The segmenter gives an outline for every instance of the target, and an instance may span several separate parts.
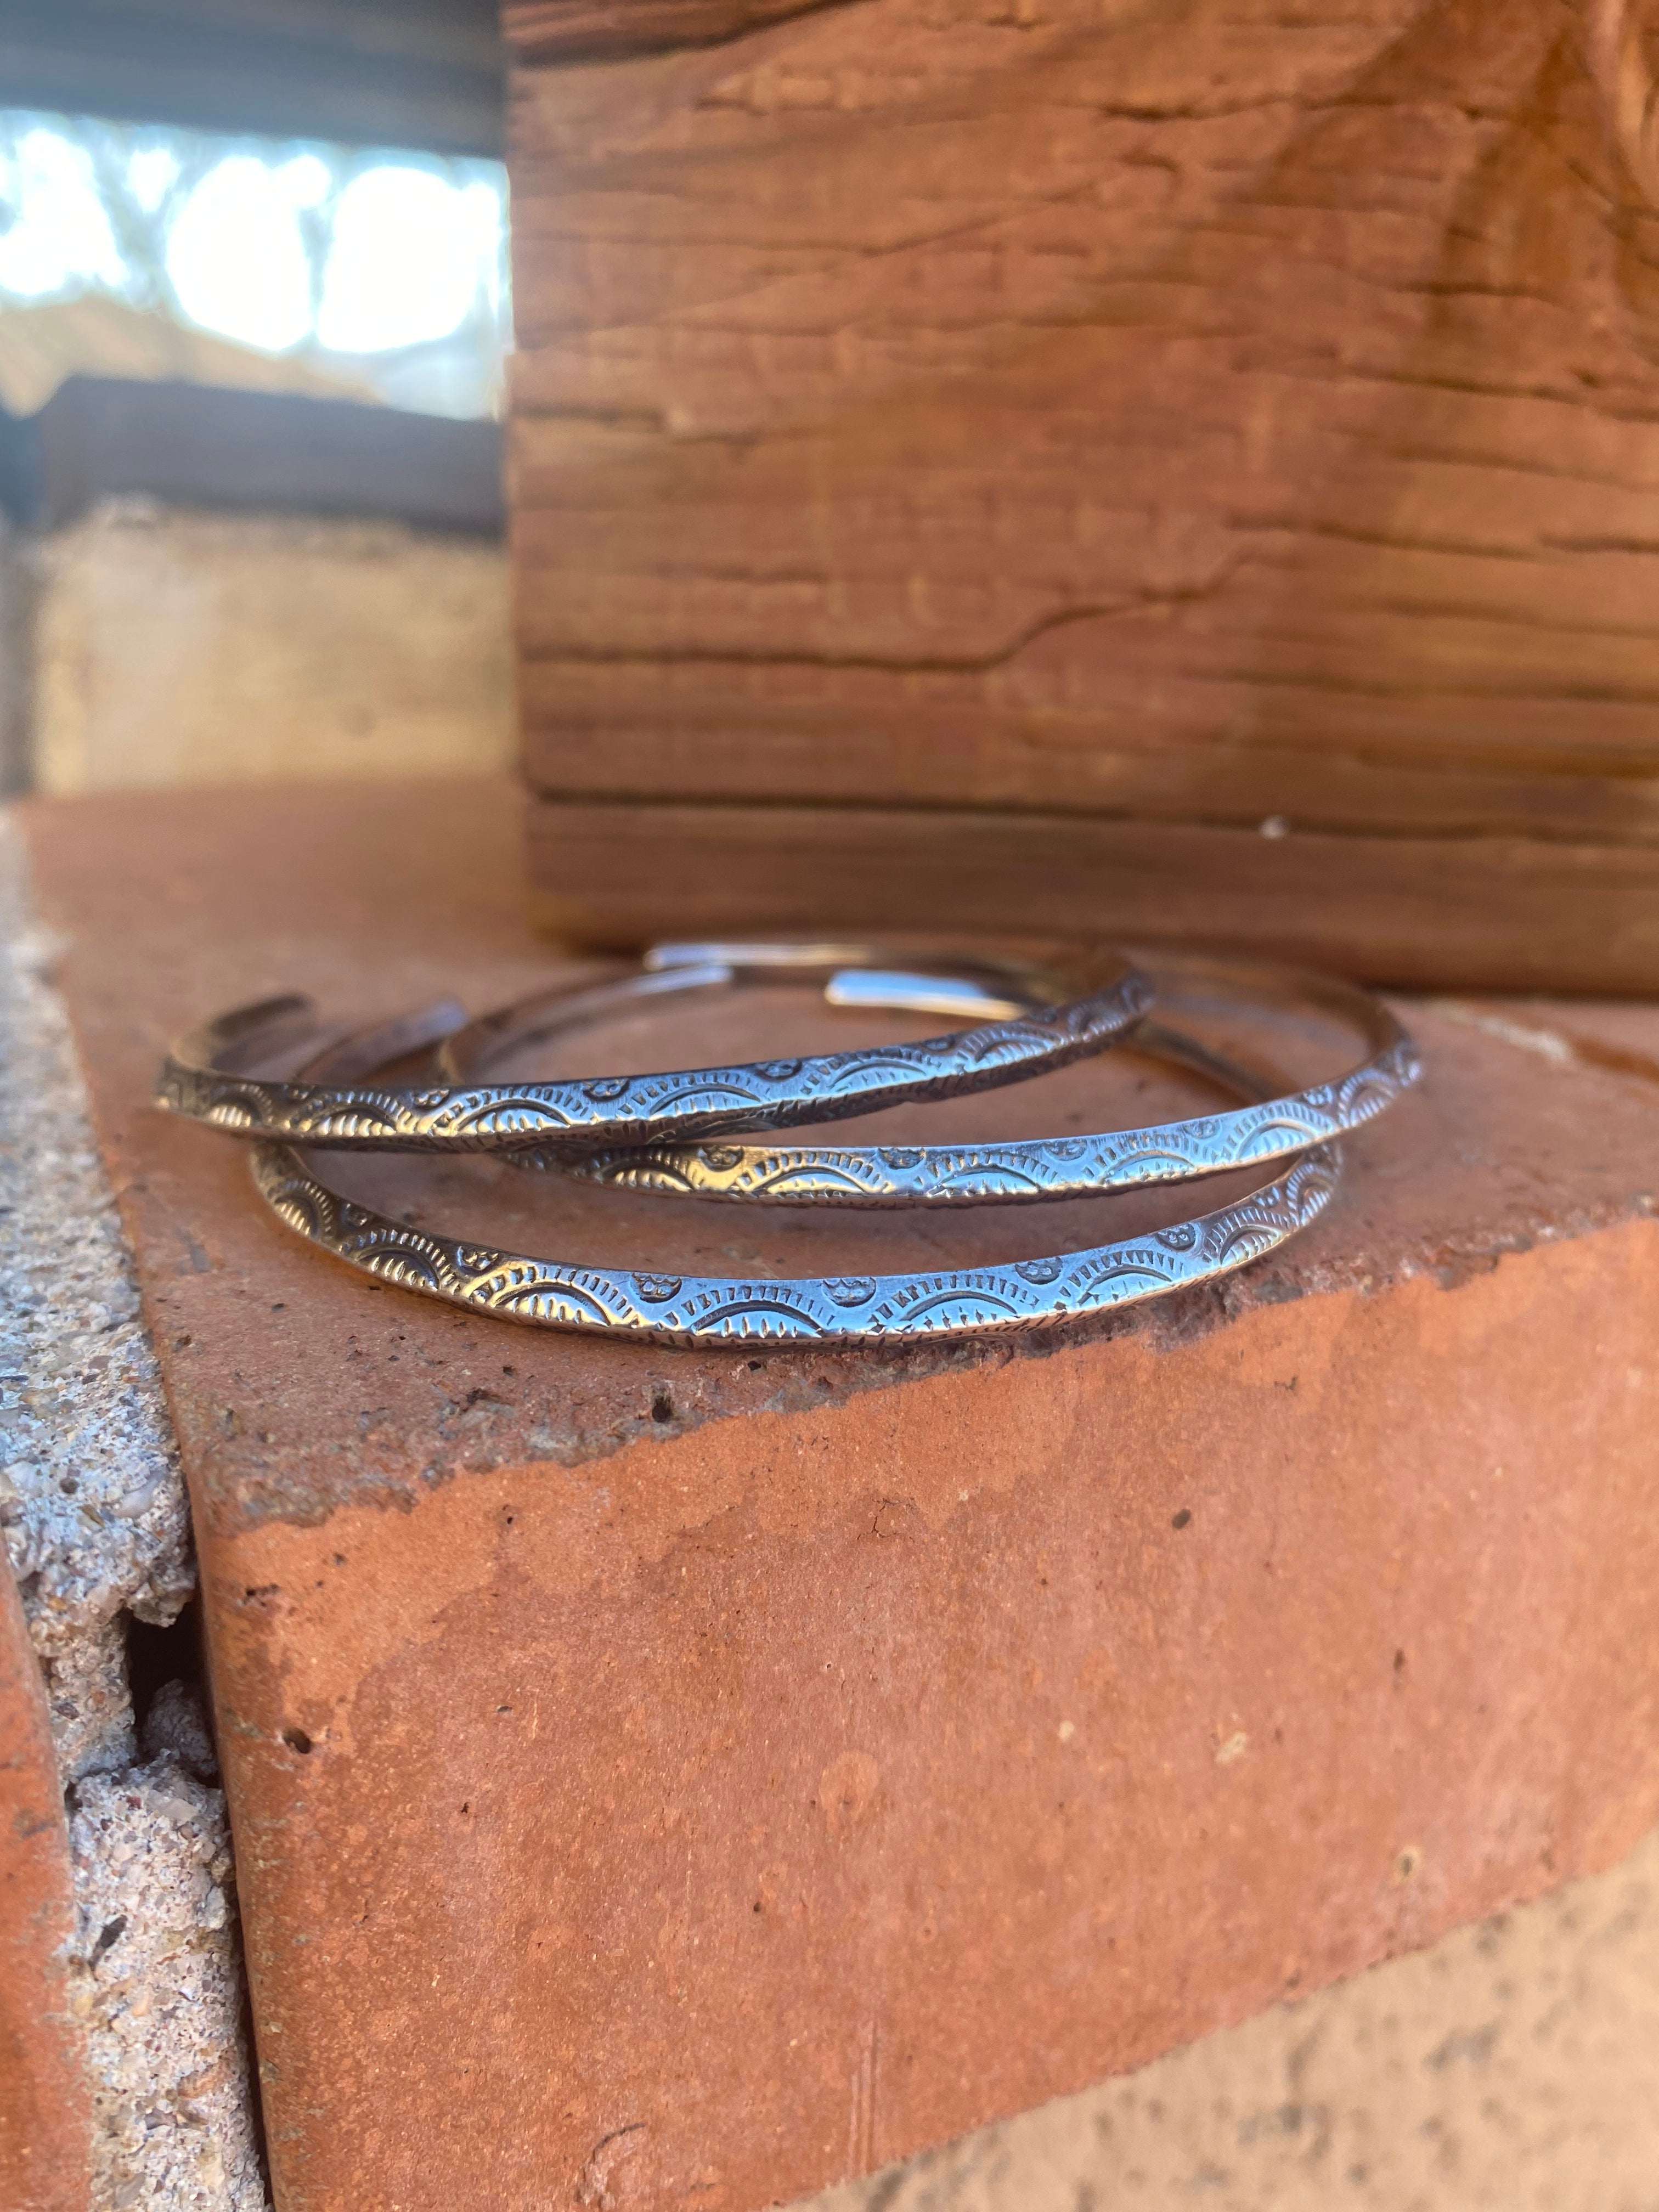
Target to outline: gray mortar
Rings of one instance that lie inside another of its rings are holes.
[[[228,1824],[204,1718],[184,1685],[169,1685],[155,1698],[140,1764],[125,1659],[128,1617],[164,1626],[174,1620],[196,1588],[187,1502],[130,1258],[92,1129],[67,1018],[48,975],[54,949],[33,917],[16,826],[0,815],[0,1528],[43,1671],[69,1813],[76,1899],[76,2007],[85,2029],[95,2115],[94,2212],[259,2212],[264,2203],[241,2026],[242,1979]]]
[[[51,1692],[53,1722],[66,1779],[122,1764],[134,1755],[120,1646],[121,1614],[164,1625],[175,1619],[196,1583],[185,1492],[133,1273],[90,1124],[65,1012],[46,975],[52,949],[30,913],[17,830],[9,818],[0,831],[0,1526]]]
[[[76,1785],[70,1829],[77,1906],[72,2002],[86,2025],[94,2118],[94,2204],[125,2212],[261,2212],[265,2202],[241,2034],[242,1974],[233,1914],[230,1844],[222,1792],[198,1779],[173,1752],[165,1751],[125,1772],[90,1776]]]

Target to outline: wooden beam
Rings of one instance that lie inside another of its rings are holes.
[[[1261,0],[1187,0],[1173,9],[1070,0],[982,17],[967,1],[870,0],[774,24],[725,46],[576,70],[520,66],[514,82],[514,538],[528,774],[550,799],[769,805],[843,808],[834,836],[935,807],[1009,823],[1005,884],[1024,878],[1026,821],[1080,815],[1076,848],[1159,851],[1178,828],[1236,833],[1243,881],[1289,865],[1253,838],[1263,819],[1355,842],[1364,882],[1430,901],[1361,962],[1431,981],[1435,945],[1462,973],[1593,976],[1582,906],[1540,915],[1530,902],[1604,849],[1643,944],[1656,927],[1647,862],[1618,857],[1659,841],[1659,234],[1632,72],[1648,65],[1613,0],[1587,25],[1547,0],[1502,8],[1375,0],[1316,23]],[[1279,908],[1273,933],[1311,949],[1331,943],[1330,918]],[[1464,951],[1437,927],[1441,896],[1485,916]],[[1609,939],[1605,985],[1650,972]],[[660,908],[657,884],[615,891]],[[756,908],[775,882],[757,855]]]
[[[504,38],[518,61],[534,63],[562,62],[714,44],[825,5],[847,4],[847,0],[502,0],[501,25]]]
[[[1659,850],[1508,837],[1278,836],[1195,824],[958,810],[540,801],[531,812],[531,874],[538,921],[558,936],[586,945],[629,948],[663,936],[845,929],[960,939],[1182,939],[1214,942],[1403,988],[1659,995]]]

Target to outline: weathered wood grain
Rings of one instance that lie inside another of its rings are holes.
[[[538,62],[592,58],[717,42],[822,5],[846,4],[846,0],[503,0],[501,20],[503,36],[520,60]]]
[[[1652,149],[1650,20],[1606,0],[1273,4],[866,0],[702,50],[589,70],[520,69],[515,89],[515,538],[528,774],[549,795],[1059,811],[1251,830],[1267,817],[1339,836],[1444,839],[1443,864],[1475,866],[1483,835],[1612,849],[1659,842],[1659,167]]]
[[[658,803],[630,799],[607,803],[535,800],[530,815],[531,872],[538,921],[557,936],[588,945],[630,948],[665,936],[819,930],[891,931],[954,942],[1146,938],[1211,941],[1397,987],[1644,995],[1659,985],[1659,851],[1514,837],[1397,837],[1296,833],[1271,836],[1230,827],[987,811]]]

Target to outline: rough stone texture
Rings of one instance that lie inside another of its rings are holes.
[[[349,1011],[386,1011],[443,988],[483,1002],[548,974],[520,920],[511,791],[460,787],[35,805],[26,810],[49,919],[76,934],[61,969],[149,1305],[197,1511],[221,1741],[235,1819],[272,2166],[289,2212],[546,2201],[744,2209],[860,2171],[1109,2073],[1620,1857],[1659,1818],[1659,1537],[1649,1510],[1656,1419],[1655,1085],[1636,1066],[1656,1017],[1615,1016],[1610,1061],[1535,1008],[1415,1012],[1431,1069],[1424,1090],[1358,1142],[1343,1202],[1304,1240],[1225,1291],[1044,1341],[890,1356],[683,1355],[512,1331],[362,1281],[284,1234],[256,1206],[236,1145],[154,1115],[144,1096],[161,1042],[201,1010],[299,983]],[[483,1162],[428,1174],[406,1161],[361,1170],[384,1201],[517,1241],[679,1262],[789,1267],[1059,1243],[1099,1208],[937,1223],[752,1219],[549,1190]],[[1100,1094],[1060,1089],[1048,1109],[1100,1113]]]
[[[21,843],[10,818],[0,820],[0,1353],[4,1456],[0,1470],[0,1526],[22,1599],[58,1755],[52,1788],[61,1835],[65,1784],[73,1813],[74,1855],[63,1839],[64,1892],[73,1879],[75,1930],[66,1936],[70,2004],[96,2091],[90,2124],[91,2198],[83,2176],[63,2203],[70,2212],[247,2212],[262,2203],[240,2023],[242,1985],[235,1931],[228,1917],[228,1834],[210,1742],[182,1686],[164,1686],[145,1720],[145,1765],[139,1766],[127,1672],[127,1621],[170,1622],[196,1587],[186,1502],[155,1359],[107,1179],[94,1141],[63,1005],[46,975],[60,943],[39,926],[27,893]],[[31,2018],[24,2058],[35,2064],[51,2023]]]
[[[171,1754],[200,1781],[216,1784],[221,1777],[209,1718],[199,1691],[181,1680],[162,1684],[152,1698],[142,1729],[142,1746],[145,1757],[152,1759],[164,1753]]]
[[[33,548],[33,781],[50,791],[484,771],[504,766],[514,754],[503,553],[494,543],[418,534],[398,525],[173,513],[138,500],[113,502]]]
[[[1282,2005],[1143,2069],[815,2201],[815,2212],[1176,2212],[1194,2204],[1213,2212],[1652,2212],[1659,2170],[1659,1838],[1650,1838],[1621,1866],[1299,2002]]]
[[[15,827],[0,819],[0,1528],[47,1679],[64,1778],[130,1762],[135,1752],[125,1686],[122,1614],[160,1624],[173,1620],[196,1585],[185,1498],[130,1256],[91,1127],[63,1005],[46,978],[57,946],[32,915]]]
[[[123,1613],[82,1629],[66,1632],[49,1655],[37,1655],[48,1690],[61,1771],[66,1786],[92,1772],[120,1771],[135,1760],[137,1748],[128,1674],[128,1616]]]
[[[242,1975],[233,1917],[231,1844],[222,1791],[203,1783],[175,1753],[166,1751],[123,1772],[91,1777],[77,1786],[70,1828],[78,1913],[73,1964],[76,2001],[86,2027],[94,2100],[94,2203],[114,2212],[263,2212],[265,2199],[241,2039]]]
[[[87,2212],[91,2116],[84,2047],[70,2002],[70,1968],[76,1916],[63,1800],[43,1686],[13,1579],[0,1560],[0,2203],[10,2212]]]

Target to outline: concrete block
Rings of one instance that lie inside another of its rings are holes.
[[[184,1683],[149,1684],[148,1711],[135,1712],[128,1655],[135,1622],[151,1632],[150,1665],[197,1583],[184,1486],[132,1267],[94,1138],[66,1017],[48,974],[61,945],[33,912],[14,825],[0,821],[0,1534],[6,1549],[0,1584],[18,1648],[0,1674],[0,1701],[13,1731],[0,1770],[0,1879],[9,1885],[0,1917],[0,2204],[40,2212],[256,2212],[264,2200],[242,2028],[244,1995],[237,1933],[228,1910],[229,1834],[211,1746]]]
[[[186,1501],[134,1271],[91,1127],[66,1015],[46,976],[61,945],[40,927],[31,902],[15,828],[0,821],[0,1200],[5,1263],[0,1271],[0,1537],[23,1595],[34,1649],[45,1671],[64,1780],[129,1764],[136,1754],[124,1656],[126,1616],[161,1626],[174,1620],[196,1588]]]
[[[119,2212],[264,2212],[266,2198],[242,2037],[243,1978],[233,1913],[232,1861],[223,1793],[167,1748],[121,1772],[90,1777],[78,1787],[70,1826],[77,1911],[70,1968],[92,2096],[94,2203]]]
[[[30,626],[33,781],[54,793],[172,785],[480,773],[505,767],[514,753],[504,553],[489,540],[420,533],[396,523],[193,514],[141,499],[112,502],[33,544]]]
[[[1637,1066],[1656,1017],[1620,1017],[1617,1065],[1597,1060],[1540,1007],[1416,1007],[1428,1082],[1359,1144],[1344,1200],[1302,1242],[1218,1293],[1014,1347],[693,1356],[514,1331],[368,1284],[289,1237],[256,1206],[240,1148],[152,1115],[145,1094],[161,1043],[202,1009],[295,983],[344,1008],[390,1009],[442,986],[483,1003],[550,972],[520,921],[514,794],[461,786],[36,804],[26,811],[46,918],[76,938],[60,968],[149,1310],[195,1505],[216,1712],[233,1812],[272,2169],[283,2212],[568,2202],[743,2211],[858,2173],[1106,2075],[1620,1858],[1659,1818],[1659,1540],[1650,1507],[1659,1388],[1654,1084]],[[483,1163],[428,1176],[396,1162],[368,1170],[382,1202],[489,1223],[499,1241],[676,1240],[688,1266],[742,1251],[803,1268],[811,1253],[1054,1238],[1054,1220],[755,1224],[726,1211],[580,1202]]]

